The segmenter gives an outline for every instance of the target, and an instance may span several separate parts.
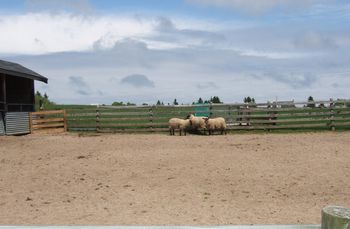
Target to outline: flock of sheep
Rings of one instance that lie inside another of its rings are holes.
[[[210,135],[214,133],[214,131],[221,131],[221,134],[227,134],[226,127],[227,127],[225,119],[220,117],[216,118],[201,117],[197,117],[192,114],[191,114],[186,117],[186,119],[172,118],[169,121],[169,129],[170,135],[175,135],[175,130],[179,130],[179,134],[181,137],[183,131],[184,135],[186,135],[187,130],[203,130],[205,133],[206,129]]]

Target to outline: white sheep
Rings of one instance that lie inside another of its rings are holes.
[[[190,121],[191,120],[187,119],[171,118],[169,121],[169,129],[170,135],[175,135],[175,130],[178,129],[179,131],[179,135],[181,136],[183,130],[185,137],[186,135],[186,130],[191,126]]]
[[[193,129],[200,129],[205,130],[206,128],[206,120],[208,120],[208,117],[197,117],[192,114],[191,113],[188,117],[190,121],[191,125]]]
[[[224,118],[220,117],[216,118],[211,118],[206,120],[206,128],[208,129],[209,135],[213,134],[215,130],[221,130],[221,134],[225,133],[226,136],[227,132],[226,129],[227,127],[226,122]]]

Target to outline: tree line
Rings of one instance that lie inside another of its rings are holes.
[[[44,94],[40,93],[42,92],[36,91],[35,96],[35,104],[36,110],[38,110],[46,108],[54,105],[56,104],[52,101],[50,99],[46,92]],[[218,97],[220,96],[212,96],[208,99],[204,99],[200,96],[197,101],[192,102],[193,105],[198,104],[223,104],[223,101]],[[312,95],[307,98],[308,103],[304,107],[315,108],[317,107],[322,108],[326,107],[325,104],[321,103],[317,105]],[[113,106],[136,106],[136,103],[119,101],[117,101],[110,104]],[[256,103],[255,97],[248,96],[243,98],[243,102],[247,104],[250,104],[250,106],[254,106]],[[180,105],[180,104],[176,98],[175,98],[172,103],[167,103],[166,105],[163,101],[159,100],[155,103],[156,106],[175,105]],[[349,102],[344,104],[344,102],[339,102],[343,99],[337,99],[335,100],[334,101],[334,106],[345,106],[350,107],[350,103]],[[141,104],[145,106],[149,105],[153,105],[154,104],[143,103]]]

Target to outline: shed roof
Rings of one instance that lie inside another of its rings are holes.
[[[19,64],[2,60],[0,60],[0,73],[4,73],[5,74],[10,75],[27,78],[40,81],[47,83],[48,81],[49,80],[45,77],[27,68],[26,68]]]

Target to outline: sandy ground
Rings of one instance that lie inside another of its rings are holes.
[[[320,211],[324,206],[332,204],[350,207],[350,133],[326,133],[290,134],[272,134],[174,137],[163,135],[120,135],[80,136],[73,134],[50,136],[35,135],[19,137],[0,137],[0,225],[175,225],[216,225],[239,224],[320,224]]]

